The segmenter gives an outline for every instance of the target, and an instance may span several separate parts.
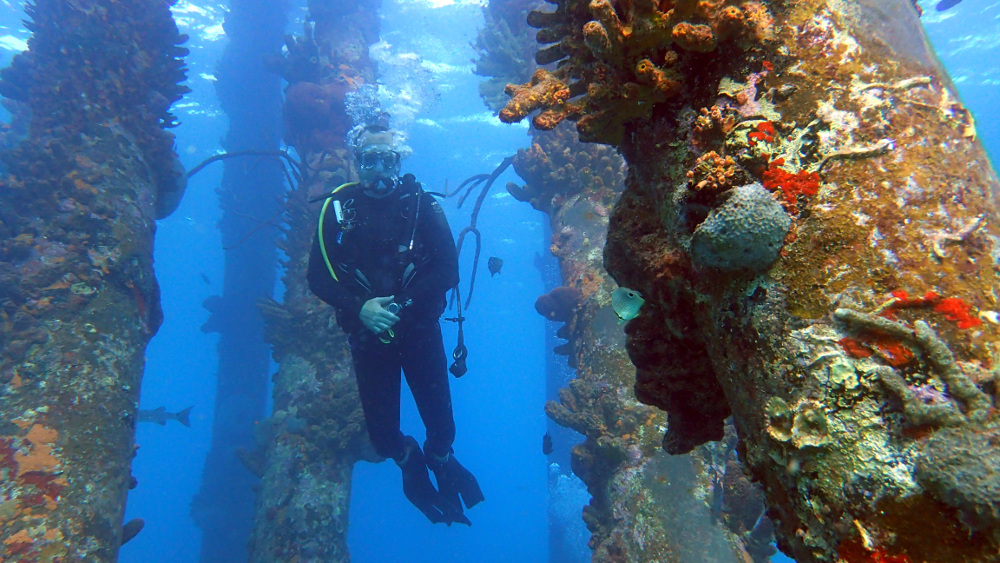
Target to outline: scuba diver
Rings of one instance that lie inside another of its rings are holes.
[[[475,477],[454,458],[452,446],[455,434],[446,358],[439,319],[446,307],[446,292],[458,284],[458,255],[452,234],[441,207],[409,173],[400,178],[400,155],[392,132],[379,126],[359,128],[351,143],[359,168],[360,181],[341,185],[324,202],[309,262],[307,278],[311,291],[334,308],[338,323],[348,336],[359,393],[371,442],[379,455],[393,459],[401,469],[404,495],[433,522],[472,524],[462,510],[460,496],[468,509],[485,499]],[[405,375],[427,433],[423,451],[413,437],[400,432],[401,371]],[[430,481],[428,469],[434,472],[437,488]]]

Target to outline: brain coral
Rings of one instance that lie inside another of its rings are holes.
[[[759,184],[751,184],[732,189],[728,198],[721,206],[711,211],[706,219],[695,229],[691,243],[691,252],[694,263],[698,265],[728,271],[746,270],[763,271],[776,259],[791,224],[790,217],[772,195]]]

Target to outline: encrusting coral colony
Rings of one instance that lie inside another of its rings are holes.
[[[135,421],[146,345],[161,323],[159,292],[152,266],[155,219],[172,211],[183,191],[184,175],[172,150],[173,135],[163,129],[176,124],[167,109],[185,93],[184,49],[167,2],[36,0],[28,5],[26,27],[34,33],[27,47],[0,76],[0,89],[13,116],[13,126],[5,132],[3,159],[6,170],[0,180],[0,495],[0,561],[114,561],[122,541],[122,518],[129,484]]]
[[[995,206],[996,178],[976,137],[973,123],[925,42],[910,0],[781,2],[558,0],[555,11],[533,11],[527,22],[539,28],[539,64],[559,62],[554,70],[538,69],[528,83],[507,86],[511,100],[499,116],[513,122],[534,113],[533,126],[547,130],[564,120],[574,121],[581,140],[615,145],[628,163],[627,187],[612,211],[603,264],[619,284],[640,291],[647,303],[627,328],[629,353],[635,365],[637,397],[668,412],[663,449],[676,455],[725,436],[725,421],[731,413],[740,440],[735,449],[747,472],[762,485],[780,548],[799,561],[995,561],[1000,544],[999,459],[992,444],[1000,438],[996,412],[997,269],[1000,252]]]

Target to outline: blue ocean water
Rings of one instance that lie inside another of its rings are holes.
[[[431,526],[401,494],[398,469],[392,463],[356,465],[351,508],[350,547],[354,562],[532,562],[589,560],[579,512],[586,498],[570,478],[562,479],[567,493],[558,503],[558,517],[575,524],[576,550],[550,555],[547,492],[551,469],[539,446],[547,423],[543,414],[546,322],[532,310],[535,297],[547,290],[533,260],[536,252],[547,253],[546,217],[507,196],[502,185],[517,179],[509,172],[498,181],[479,219],[483,237],[482,257],[499,256],[505,261],[502,274],[490,279],[482,263],[467,328],[470,373],[452,384],[457,427],[456,456],[478,476],[488,500],[469,512],[473,528]],[[130,493],[126,519],[141,517],[147,522],[144,531],[120,551],[124,563],[197,562],[201,533],[190,517],[190,502],[198,489],[211,435],[217,336],[199,331],[208,315],[200,303],[221,291],[224,254],[216,224],[220,217],[216,191],[222,166],[215,166],[196,176],[177,212],[159,224],[155,261],[167,319],[148,349],[141,408],[165,407],[172,411],[194,405],[190,426],[141,424],[136,435],[141,448],[132,468],[140,486]],[[525,127],[501,125],[480,102],[470,60],[475,56],[470,44],[482,19],[477,3],[407,1],[385,3],[380,51],[389,61],[403,60],[404,53],[414,53],[433,79],[408,85],[407,97],[397,97],[399,115],[410,115],[408,130],[413,156],[404,163],[404,171],[412,172],[431,190],[443,190],[474,174],[490,171],[502,158],[529,143]],[[978,134],[992,155],[1000,154],[1000,112],[993,100],[1000,81],[1000,1],[966,0],[947,12],[935,12],[934,2],[922,2],[925,25],[932,42],[951,73],[964,103],[976,117]],[[174,130],[183,163],[190,167],[217,152],[228,123],[214,96],[215,67],[226,41],[222,27],[227,2],[178,2],[174,10],[182,33],[190,34],[189,93],[175,108],[182,125]],[[0,5],[0,65],[24,47],[28,35],[21,25],[23,3],[5,0]],[[403,428],[421,439],[422,427],[410,400],[404,401]],[[468,223],[469,210],[444,204],[454,232]],[[468,280],[471,254],[468,247],[462,257],[463,277]],[[446,346],[455,341],[454,327],[447,325]],[[301,29],[300,21],[292,21],[288,31]],[[303,6],[290,13],[300,19]]]

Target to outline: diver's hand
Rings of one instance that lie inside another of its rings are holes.
[[[394,296],[388,296],[384,297],[375,297],[365,302],[360,311],[359,318],[363,325],[372,332],[377,335],[382,333],[393,326],[400,320],[398,316],[385,309],[384,306],[393,301]]]

